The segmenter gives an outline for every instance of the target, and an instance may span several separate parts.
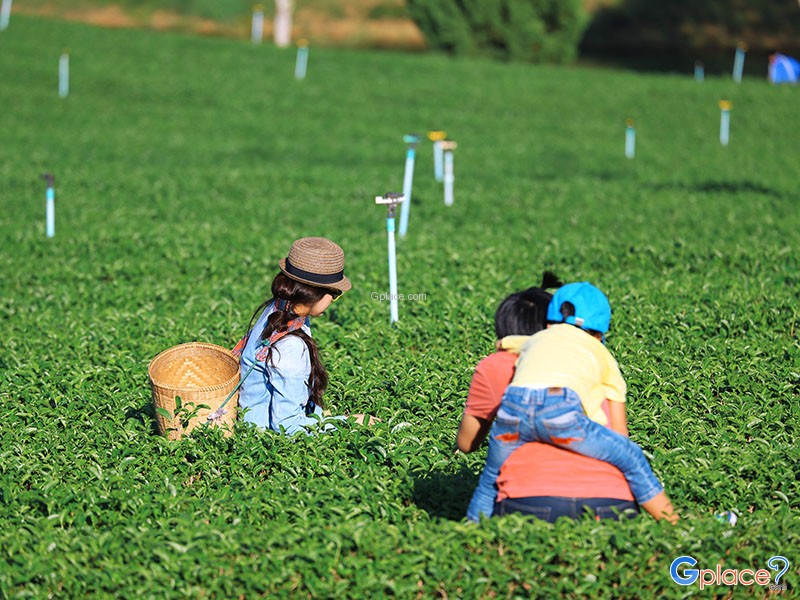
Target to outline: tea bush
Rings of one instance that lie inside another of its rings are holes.
[[[699,568],[763,569],[774,554],[789,558],[787,599],[798,585],[798,487],[800,226],[796,190],[797,91],[747,79],[738,87],[727,79],[643,75],[391,54],[311,49],[307,81],[293,80],[293,52],[241,42],[91,27],[15,17],[0,38],[0,207],[0,597],[47,597],[579,597],[604,598],[765,597],[762,586],[679,587],[669,576],[670,563],[681,554],[695,557]],[[622,523],[584,521],[547,524],[513,516],[468,526],[462,518],[486,453],[454,454],[454,438],[473,367],[493,347],[492,314],[503,296],[536,282],[546,267],[568,280],[591,280],[608,292],[615,313],[608,342],[628,381],[631,437],[644,447],[685,518],[674,529],[645,517]],[[232,346],[260,302],[293,238],[324,234],[343,245],[354,288],[313,325],[331,378],[328,401],[336,413],[369,412],[383,421],[370,429],[347,424],[327,436],[285,438],[241,425],[231,439],[209,431],[172,443],[155,434],[146,369],[151,357],[174,344],[197,340]],[[433,177],[430,145],[419,147],[408,238],[398,243],[399,292],[426,297],[402,303],[397,327],[389,327],[389,307],[371,296],[387,290],[385,210],[372,204],[375,194],[402,188],[403,133],[443,127],[457,142],[455,205],[447,209]],[[44,171],[56,174],[56,236],[44,235]],[[72,90],[67,99],[57,97],[56,62],[63,47],[71,48]],[[731,145],[718,145],[718,99],[733,100]],[[623,131],[627,117],[636,119],[639,142],[635,160],[623,158]],[[733,529],[713,516],[729,508],[741,515]]]

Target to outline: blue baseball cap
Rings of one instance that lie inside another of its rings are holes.
[[[594,330],[604,334],[609,330],[611,317],[611,307],[606,295],[596,287],[588,282],[566,284],[555,292],[548,306],[547,317],[548,322],[563,323],[568,323],[584,329]],[[575,315],[564,318],[560,311],[561,305],[567,301],[575,307]]]

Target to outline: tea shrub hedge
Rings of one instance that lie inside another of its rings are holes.
[[[774,554],[788,557],[785,598],[798,586],[798,489],[800,222],[797,206],[797,91],[746,78],[741,86],[710,76],[702,86],[690,78],[311,48],[308,79],[293,80],[293,52],[241,42],[119,30],[16,17],[0,38],[0,240],[0,596],[5,597],[554,597],[628,598],[765,597],[762,586],[678,586],[668,574],[677,556],[692,555],[700,568],[762,569]],[[470,526],[461,519],[486,454],[455,454],[454,436],[473,367],[492,347],[492,314],[504,295],[536,282],[546,267],[568,280],[591,280],[608,292],[615,312],[608,343],[629,383],[630,436],[644,447],[685,518],[674,529],[644,517],[626,523],[560,522],[554,525],[509,516]],[[146,370],[149,360],[166,347],[197,339],[231,347],[268,289],[277,262],[296,236],[325,234],[343,245],[354,288],[313,325],[332,380],[327,399],[336,413],[369,412],[383,421],[370,429],[345,424],[334,434],[288,439],[241,425],[231,439],[208,431],[173,444],[155,434]],[[372,204],[374,195],[402,187],[403,133],[443,127],[457,142],[455,206],[447,210],[433,175],[430,145],[420,146],[408,236],[398,247],[400,293],[426,295],[424,300],[401,303],[399,324],[389,327],[389,307],[371,296],[387,290],[385,210]],[[44,236],[44,171],[56,174],[56,236]],[[68,99],[57,97],[56,68],[63,47],[71,49],[72,85]],[[733,100],[731,145],[720,147],[718,99]],[[639,142],[634,161],[622,156],[627,117],[635,118]],[[729,508],[741,515],[733,528],[713,516]]]

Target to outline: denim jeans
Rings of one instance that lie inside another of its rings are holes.
[[[467,511],[467,518],[477,522],[482,514],[488,517],[492,515],[497,494],[496,480],[501,467],[510,454],[524,443],[537,441],[546,443],[610,463],[622,471],[639,505],[651,499],[664,490],[639,446],[625,437],[591,420],[585,415],[578,395],[569,388],[530,388],[511,386],[506,390],[489,435],[489,446],[486,464]]]
[[[603,519],[620,520],[624,518],[632,518],[639,514],[638,505],[633,501],[609,498],[571,498],[551,496],[542,496],[538,497],[507,498],[495,504],[494,511],[494,516],[499,516],[515,513],[529,515],[548,522],[553,523],[560,517],[568,517],[574,519],[578,519],[588,514],[599,520]]]

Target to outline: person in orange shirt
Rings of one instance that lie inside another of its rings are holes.
[[[534,515],[552,522],[560,516],[579,517],[588,509],[598,518],[618,518],[622,514],[637,514],[637,506],[623,474],[610,463],[538,442],[492,439],[489,445],[509,441],[516,449],[501,465],[498,477],[495,470],[491,494],[485,489],[476,492],[468,512],[469,520],[477,520],[480,514],[490,515],[492,500],[496,499],[494,515],[518,512]],[[457,440],[460,450],[467,452],[477,449],[487,434],[509,382],[521,374],[514,375],[515,354],[500,351],[485,358],[476,368]],[[531,334],[545,327],[545,314],[550,296],[544,289],[531,288],[525,292],[512,295],[502,303],[496,316],[496,332],[499,339],[511,334]],[[609,404],[604,396],[610,395],[616,404],[624,401],[625,386],[621,376],[615,379],[608,375],[606,383],[618,385],[593,387],[584,385],[578,379],[562,382],[563,387],[572,382],[590,402],[593,420],[605,425],[609,420]],[[560,361],[555,353],[539,355],[538,365],[532,368],[529,360],[523,367],[523,379],[536,378],[537,368],[544,371],[549,382]],[[627,428],[617,409],[611,416],[612,425],[626,433]],[[656,480],[647,491],[647,495],[664,494]],[[589,284],[572,284],[564,291],[580,289],[584,292]],[[663,506],[659,505],[656,517],[664,516],[671,507]],[[648,496],[643,506],[652,513],[653,503]],[[515,313],[520,317],[516,321],[498,317]],[[556,440],[567,447],[574,440]],[[531,314],[536,314],[539,320],[531,324]],[[609,370],[617,364],[610,357]],[[602,295],[595,287],[587,291]],[[505,342],[514,347],[514,340],[510,338]],[[571,343],[579,345],[583,340],[579,338]],[[562,331],[560,335],[571,335],[569,331]],[[517,340],[517,351],[523,340]],[[521,300],[527,295],[527,304]]]

